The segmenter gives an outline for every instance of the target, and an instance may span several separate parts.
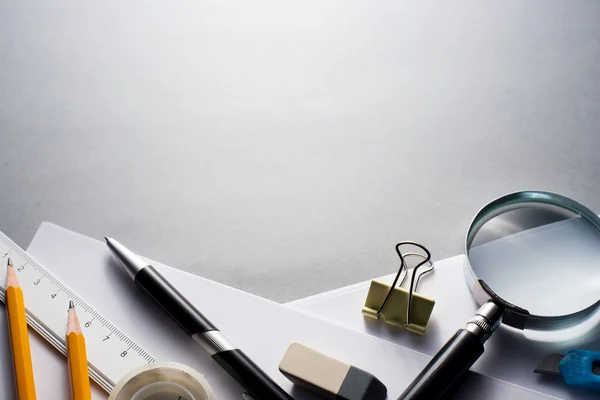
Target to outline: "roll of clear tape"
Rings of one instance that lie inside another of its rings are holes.
[[[148,364],[132,370],[121,379],[109,395],[109,400],[215,400],[215,396],[211,386],[199,372],[188,366],[173,362]]]

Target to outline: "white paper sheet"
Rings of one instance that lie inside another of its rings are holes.
[[[153,264],[193,303],[197,305],[226,335],[298,400],[317,398],[295,387],[277,371],[277,364],[290,342],[297,341],[364,369],[378,376],[387,386],[389,399],[395,399],[425,364],[429,358],[416,352],[340,326],[241,291],[155,263]],[[143,294],[135,286],[115,262],[103,243],[80,235],[48,223],[43,223],[27,251],[54,273],[56,277],[76,291],[106,317],[125,331],[159,360],[181,362],[192,366],[204,374],[213,386],[219,399],[240,399],[241,388]],[[30,333],[38,399],[68,399],[66,362],[61,356],[34,333]],[[483,390],[490,399],[518,398],[523,399],[541,399],[540,394],[495,380],[474,373],[460,395],[460,399],[479,399]],[[0,366],[0,399],[15,398],[4,314],[0,316],[0,352],[3,362]],[[94,386],[93,399],[106,399],[106,395]]]
[[[450,337],[469,320],[478,308],[465,281],[463,270],[465,256],[457,256],[445,260],[436,262],[434,271],[422,277],[419,292],[434,298],[436,302],[426,334],[422,336],[418,336],[401,329],[362,316],[361,311],[368,291],[370,280],[286,304],[290,307],[339,324],[348,328],[408,347],[432,357]],[[530,331],[520,331],[501,326],[487,342],[485,352],[472,369],[484,375],[495,378],[542,393],[549,397],[580,400],[597,398],[598,394],[584,389],[567,387],[561,379],[534,374],[533,370],[545,355],[552,353],[563,353],[570,348],[580,348],[598,351],[600,347],[600,329],[598,325],[600,314],[596,314],[590,319],[576,328],[550,334]],[[392,282],[394,274],[379,279]]]

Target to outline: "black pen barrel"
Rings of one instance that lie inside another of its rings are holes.
[[[151,297],[155,300],[162,309],[188,334],[200,343],[211,355],[214,360],[223,368],[257,400],[291,400],[293,399],[281,388],[276,383],[239,349],[233,349],[231,344],[222,336],[216,327],[205,317],[152,266],[148,265],[135,274],[134,282]]]
[[[196,333],[217,330],[217,328],[201,313],[176,289],[153,267],[149,265],[135,274],[134,282],[148,295],[153,298],[164,311],[190,336]]]
[[[249,358],[240,349],[218,352],[211,357],[224,369],[257,400],[292,400],[294,399],[281,388]]]
[[[201,345],[215,361],[231,375],[236,381],[242,385],[255,400],[294,400],[282,389],[262,370],[240,350],[233,346],[205,316],[201,313],[172,285],[153,267],[149,265],[137,255],[114,239],[105,237],[108,246],[121,265],[133,279],[135,283],[163,309],[184,331]]]

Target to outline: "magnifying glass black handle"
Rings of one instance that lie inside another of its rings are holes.
[[[488,301],[479,309],[474,317],[469,321],[464,329],[459,329],[454,335],[442,348],[408,387],[399,398],[399,400],[432,400],[441,399],[451,391],[457,382],[462,382],[461,378],[484,352],[484,343],[493,332],[500,322],[504,309],[492,301]]]
[[[461,376],[467,372],[484,351],[484,347],[480,338],[472,332],[466,329],[460,329],[455,334],[434,357],[403,393],[398,400],[410,399],[413,400],[424,399],[431,400],[440,399],[450,391]]]

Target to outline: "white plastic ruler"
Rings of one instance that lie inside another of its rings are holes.
[[[28,324],[32,328],[63,354],[66,355],[66,345],[65,340],[68,304],[71,299],[75,304],[84,335],[85,335],[90,377],[109,393],[117,382],[128,372],[139,366],[156,361],[152,356],[60,281],[0,231],[0,301],[5,302],[5,281],[7,260],[10,256],[24,294]]]

